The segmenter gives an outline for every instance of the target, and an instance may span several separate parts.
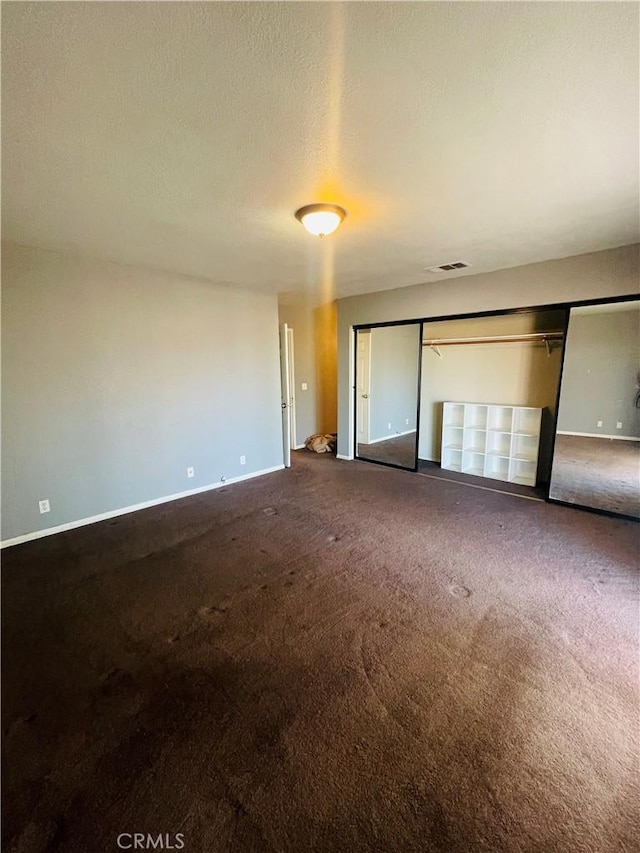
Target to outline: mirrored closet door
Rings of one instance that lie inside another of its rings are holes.
[[[640,301],[627,301],[572,308],[570,314],[563,371],[549,497],[550,499],[640,519]]]
[[[356,356],[355,404],[356,418],[356,458],[411,470],[417,470],[420,367],[421,355],[421,323],[412,323],[357,329],[355,342]]]

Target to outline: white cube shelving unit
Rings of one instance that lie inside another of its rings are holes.
[[[445,402],[443,408],[441,468],[524,485],[535,486],[537,473],[542,410],[538,408],[452,402]]]

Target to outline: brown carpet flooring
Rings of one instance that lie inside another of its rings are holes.
[[[550,494],[555,499],[640,518],[640,442],[606,439],[581,436],[557,435],[554,452],[554,459]]]
[[[292,469],[7,550],[3,553],[4,747],[4,851],[114,852],[118,833],[183,833],[186,851],[431,851],[441,853],[618,853],[638,850],[638,527],[635,523],[322,455],[297,453]]]
[[[387,463],[414,469],[416,461],[416,432],[370,444],[358,443],[357,448],[357,456],[369,460]]]

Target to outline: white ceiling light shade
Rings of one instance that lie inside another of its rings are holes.
[[[308,232],[315,236],[324,237],[336,231],[346,215],[346,211],[338,205],[326,203],[318,203],[305,206],[296,211],[295,216],[302,224]]]

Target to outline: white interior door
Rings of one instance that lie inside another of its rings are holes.
[[[287,324],[282,324],[280,328],[281,407],[282,420],[283,459],[285,467],[291,467],[291,440],[290,417],[290,400],[291,396],[290,379],[289,340]]]
[[[358,443],[369,443],[370,431],[370,380],[371,368],[370,364],[371,356],[371,334],[369,330],[357,330],[357,341],[357,428]]]
[[[296,389],[295,376],[294,331],[291,327],[287,329],[288,345],[289,373],[289,410],[290,436],[290,449],[296,449],[297,445],[296,422],[295,389]]]

